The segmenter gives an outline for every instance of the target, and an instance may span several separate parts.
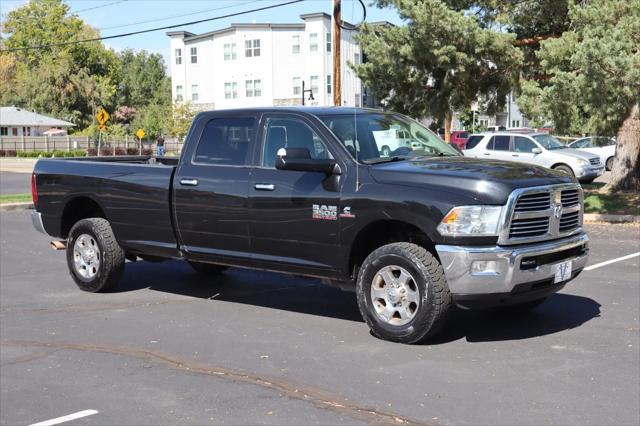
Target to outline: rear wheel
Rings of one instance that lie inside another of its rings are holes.
[[[612,169],[614,158],[615,157],[611,157],[607,159],[605,165],[607,171],[611,171]]]
[[[575,177],[575,175],[570,167],[565,165],[559,165],[552,168],[555,170],[563,173],[571,177]]]
[[[90,218],[78,221],[71,229],[68,237],[66,254],[68,267],[72,277],[80,289],[89,292],[105,292],[115,289],[123,273],[125,260],[125,253],[116,240],[109,222],[102,218]]]
[[[188,261],[188,263],[192,268],[192,269],[198,273],[206,275],[220,273],[229,268],[226,266],[213,264],[200,262]]]
[[[451,298],[442,267],[436,258],[422,247],[409,243],[393,243],[377,249],[366,258],[360,270],[356,287],[358,306],[365,321],[374,335],[382,339],[405,343],[415,343],[434,335],[445,322],[451,306]]]

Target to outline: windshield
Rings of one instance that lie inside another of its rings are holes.
[[[548,134],[542,134],[538,135],[535,135],[532,137],[546,149],[549,150],[563,149],[567,147],[562,144],[562,143]]]
[[[398,114],[362,112],[352,115],[323,115],[319,117],[332,131],[344,145],[354,158],[365,163],[375,163],[422,156],[457,156],[461,155],[456,149],[444,142],[432,132],[415,121]]]

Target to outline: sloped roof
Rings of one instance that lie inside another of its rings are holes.
[[[0,107],[0,126],[39,126],[62,127],[76,126],[72,123],[25,110],[24,109],[11,106],[12,107]]]

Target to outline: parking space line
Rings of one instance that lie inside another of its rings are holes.
[[[51,426],[85,417],[99,413],[97,410],[90,409],[88,410],[81,411],[64,416],[33,424],[30,426]]]
[[[629,259],[640,256],[640,252],[637,252],[632,254],[624,256],[610,260],[586,267],[583,269],[586,271],[592,270],[617,262]]]

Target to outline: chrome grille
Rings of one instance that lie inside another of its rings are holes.
[[[566,232],[575,229],[579,227],[580,219],[580,211],[576,211],[572,212],[563,214],[560,220],[559,227],[559,232]]]
[[[568,190],[563,190],[561,193],[561,203],[563,207],[569,207],[577,205],[580,203],[580,193],[578,189],[572,189]]]
[[[539,193],[525,194],[519,197],[514,210],[516,212],[525,212],[530,211],[545,210],[550,207],[550,202],[551,198],[549,192],[541,192]]]
[[[548,232],[549,226],[549,218],[537,217],[538,218],[526,219],[514,219],[511,224],[509,235],[509,238],[520,238],[540,236],[544,235]]]
[[[583,199],[581,186],[574,184],[561,184],[541,187],[528,188],[515,190],[510,196],[506,207],[505,218],[505,223],[500,233],[499,244],[518,244],[548,240],[574,234],[581,229],[582,221],[582,211]]]
[[[598,158],[590,158],[589,161],[591,165],[599,165],[600,163],[600,159]]]

